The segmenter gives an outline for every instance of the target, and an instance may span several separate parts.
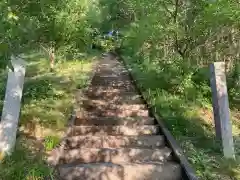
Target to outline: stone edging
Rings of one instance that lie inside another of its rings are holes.
[[[150,106],[143,94],[141,90],[141,88],[138,84],[136,79],[135,79],[133,73],[132,75],[131,69],[124,60],[124,59],[122,56],[118,55],[119,56],[115,58],[117,58],[121,61],[122,61],[128,72],[132,81],[141,97],[144,103],[146,104],[152,115],[157,121],[167,141],[167,142],[172,149],[174,154],[177,159],[177,161],[181,164],[182,168],[183,176],[184,176],[184,180],[198,180],[198,178],[194,170],[191,166],[187,159],[184,155],[183,151],[180,147],[175,139],[170,132],[166,127],[162,119],[156,112],[155,109]]]

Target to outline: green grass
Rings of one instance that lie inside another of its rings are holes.
[[[57,136],[48,136],[45,138],[44,145],[46,151],[50,151],[51,150],[59,144],[60,140],[61,139]]]
[[[203,84],[198,87],[194,84],[188,74],[182,75],[179,70],[179,66],[176,66],[176,63],[170,64],[165,64],[160,61],[137,60],[126,55],[122,57],[131,70],[145,97],[152,107],[153,106],[158,114],[164,119],[165,123],[174,136],[179,142],[190,162],[196,170],[197,174],[201,179],[208,180],[235,180],[240,179],[240,138],[240,123],[238,119],[240,110],[236,109],[232,110],[233,134],[235,142],[236,156],[236,161],[233,161],[224,159],[221,151],[221,147],[215,139],[212,112],[210,90],[208,86]]]
[[[30,140],[25,137],[21,137],[23,138],[19,138],[16,144],[16,148],[14,152],[11,157],[9,157],[5,158],[3,164],[0,164],[0,179],[3,180],[38,180],[43,179],[47,177],[52,180],[54,179],[54,173],[52,169],[47,166],[44,162],[44,158],[43,154],[38,152],[39,148],[36,148],[37,145],[35,144],[36,140]],[[33,149],[29,149],[28,145],[29,146]]]
[[[19,128],[19,132],[20,136],[17,138],[16,149],[12,156],[5,158],[2,164],[0,164],[0,180],[38,180],[46,178],[53,179],[54,171],[47,166],[44,160],[48,151],[52,150],[57,145],[66,129],[65,128],[71,114],[77,89],[85,88],[89,82],[89,78],[91,73],[95,55],[88,56],[81,59],[65,60],[58,59],[55,67],[54,72],[50,72],[48,60],[39,52],[33,52],[24,56],[24,58],[28,63],[26,74],[21,110],[21,114]],[[1,87],[0,91],[1,99],[1,107],[4,99],[5,87],[7,74],[4,70],[1,74]]]

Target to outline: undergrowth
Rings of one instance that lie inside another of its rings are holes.
[[[240,146],[239,141],[240,134],[239,109],[232,109],[231,114],[232,114],[233,132],[235,142],[236,156],[236,161],[228,160],[224,159],[221,150],[221,146],[215,139],[211,101],[211,92],[208,83],[202,83],[197,80],[207,78],[208,75],[199,73],[194,74],[187,70],[183,71],[184,65],[176,62],[172,63],[172,64],[162,60],[150,61],[147,59],[141,59],[141,57],[131,57],[126,54],[122,57],[127,65],[128,65],[142,90],[145,97],[148,101],[155,109],[158,114],[162,117],[167,126],[174,136],[179,142],[190,162],[194,167],[198,176],[202,179],[207,180],[225,180],[240,179],[240,154],[239,150]],[[203,69],[207,74],[207,69]]]
[[[74,102],[75,90],[83,88],[87,85],[96,53],[92,53],[92,55],[88,55],[79,59],[62,59],[61,57],[57,57],[57,62],[53,72],[50,71],[49,62],[41,52],[37,51],[33,51],[23,56],[23,59],[28,62],[26,73],[22,102],[18,136],[16,146],[12,156],[5,158],[3,163],[0,166],[0,180],[28,180],[55,179],[53,170],[44,162],[45,158],[48,152],[52,150],[59,142],[65,130],[67,123],[72,112]],[[3,104],[7,73],[2,70],[0,85],[1,83],[1,105]]]

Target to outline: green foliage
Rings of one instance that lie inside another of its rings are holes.
[[[0,67],[5,68],[11,55],[26,53],[29,49],[42,46],[56,49],[57,62],[68,60],[84,57],[94,46],[104,51],[116,51],[128,58],[127,62],[131,65],[141,82],[146,95],[153,105],[167,120],[168,126],[181,142],[185,142],[183,138],[196,137],[196,139],[188,141],[191,148],[188,150],[188,144],[182,144],[189,154],[190,159],[197,169],[198,174],[204,179],[219,179],[214,170],[214,165],[204,168],[204,164],[220,164],[220,160],[214,162],[213,157],[219,156],[218,148],[213,142],[213,132],[209,124],[202,123],[202,118],[197,115],[200,109],[205,108],[209,109],[211,105],[211,93],[209,83],[209,64],[215,61],[225,61],[226,65],[231,108],[239,112],[240,96],[240,53],[239,48],[240,38],[240,19],[239,2],[232,0],[218,0],[213,1],[197,0],[110,0],[28,0],[8,1],[2,0],[0,4]],[[44,71],[47,67],[40,63],[32,66],[26,73],[33,73],[37,78],[28,80],[24,91],[23,124],[30,120],[39,121],[43,124],[58,124],[60,119],[53,109],[57,102],[59,108],[65,110],[60,104],[68,105],[72,102],[68,98],[69,93],[68,89],[57,86],[59,79]],[[102,37],[110,30],[119,30],[123,36],[116,39]],[[69,68],[75,84],[81,88],[85,79],[77,79]],[[195,141],[203,141],[211,145],[209,152]],[[46,144],[47,149],[55,143],[51,141]],[[49,121],[46,111],[50,112],[52,122]],[[54,74],[64,71],[59,68]],[[39,72],[40,77],[33,72]],[[4,91],[4,83],[1,90]],[[41,117],[35,119],[36,115]],[[71,64],[74,68],[76,64]]]
[[[52,96],[54,95],[54,92],[53,87],[49,79],[42,79],[44,80],[40,80],[36,85],[36,80],[29,81],[25,83],[24,93],[24,97],[28,99],[45,99],[49,97],[49,95]]]
[[[121,45],[122,39],[117,37],[103,37],[100,35],[95,37],[94,36],[93,43],[94,45],[98,47],[102,50],[106,52],[115,51],[121,47]]]
[[[90,45],[92,41],[91,33],[93,25],[99,21],[99,11],[98,2],[93,0],[89,1],[81,0],[72,0],[68,1],[64,0],[40,0],[35,1],[20,0],[18,1],[0,1],[0,66],[5,68],[11,55],[26,52],[26,50],[38,47],[42,44],[46,47],[54,47],[56,51],[60,50],[65,55],[72,53],[76,49],[81,52],[85,51],[90,48]],[[70,45],[71,52],[66,52],[63,47],[69,47]]]
[[[145,95],[157,112],[165,118],[167,126],[181,143],[187,154],[190,160],[194,165],[199,176],[203,179],[238,179],[240,170],[233,173],[233,169],[239,169],[238,165],[225,170],[221,171],[228,162],[222,163],[221,159],[221,155],[219,144],[215,143],[212,124],[206,122],[212,122],[211,115],[211,93],[209,75],[209,64],[215,61],[226,61],[226,67],[231,108],[238,113],[240,112],[239,83],[240,73],[239,68],[240,56],[239,45],[240,41],[239,20],[240,14],[238,2],[230,0],[208,1],[202,0],[198,1],[194,0],[183,1],[179,0],[148,0],[125,0],[121,1],[112,1],[108,3],[105,0],[104,11],[105,17],[103,24],[109,27],[118,27],[124,36],[122,40],[120,51],[126,62],[130,66],[143,89]],[[235,134],[236,138],[239,136],[239,124],[235,120],[233,125],[236,130]]]
[[[60,140],[58,136],[47,136],[45,139],[44,146],[46,150],[46,151],[50,151],[51,150],[57,146],[59,144]]]
[[[193,74],[189,73],[178,74],[176,69],[178,66],[166,64],[166,65],[161,62],[153,62],[146,60],[138,61],[128,56],[124,56],[124,60],[131,70],[141,89],[145,97],[158,114],[164,119],[168,128],[177,139],[185,152],[191,164],[193,164],[198,176],[202,179],[217,180],[236,179],[240,176],[239,165],[239,157],[237,161],[230,164],[226,160],[224,161],[222,157],[221,147],[215,139],[214,134],[214,130],[211,123],[208,122],[214,119],[209,119],[208,114],[213,114],[209,109],[211,108],[210,99],[210,90],[209,86],[205,84],[199,85],[195,83],[191,79]],[[238,127],[234,135],[238,136],[240,129],[239,122],[235,122],[232,124]],[[236,149],[239,149],[239,144],[236,144]],[[237,158],[240,154],[237,151]],[[206,117],[202,113],[206,113]]]
[[[185,1],[176,0],[172,1],[165,1],[159,0],[155,1],[135,0],[131,1],[127,0],[115,1],[104,5],[103,11],[106,17],[102,24],[108,24],[108,26],[119,27],[124,36],[121,45],[121,52],[136,59],[138,63],[143,61],[147,61],[151,64],[160,66],[161,71],[165,72],[162,78],[166,79],[164,87],[175,93],[184,93],[189,99],[195,99],[200,96],[209,100],[211,99],[211,94],[209,86],[209,72],[208,65],[215,61],[225,61],[229,80],[228,84],[230,93],[231,104],[239,104],[239,66],[237,65],[240,60],[239,42],[240,36],[239,25],[239,4],[235,1],[228,1],[224,0],[218,1],[197,1],[193,0]],[[198,89],[198,93],[194,92]]]
[[[48,167],[40,157],[36,158],[31,151],[28,150],[27,146],[29,146],[33,144],[28,144],[22,139],[17,142],[17,144],[16,149],[14,154],[10,157],[7,157],[4,161],[4,162],[0,164],[1,169],[0,170],[0,178],[2,179],[17,180],[21,180],[25,179],[28,180],[37,179],[42,180],[48,177],[52,179],[53,174],[53,170]]]
[[[48,61],[41,52],[32,52],[23,56],[29,62],[27,68],[22,103],[21,110],[21,114],[19,122],[19,132],[20,136],[17,139],[16,148],[12,156],[6,158],[3,163],[0,163],[0,180],[32,180],[37,179],[41,180],[46,179],[56,179],[51,168],[46,165],[44,153],[53,149],[59,144],[61,137],[72,110],[74,95],[76,88],[80,89],[86,87],[89,80],[89,72],[92,70],[93,56],[89,56],[82,59],[74,59],[66,61],[62,60],[57,64],[54,72],[48,72]],[[5,92],[6,76],[6,71],[3,71],[0,75],[0,84],[2,85],[0,90],[1,100],[0,102],[2,107]],[[44,141],[38,140],[41,137]]]

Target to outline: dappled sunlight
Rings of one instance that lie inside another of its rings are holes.
[[[147,148],[152,148],[163,147],[165,146],[165,142],[163,137],[158,135],[154,136],[154,135],[150,136],[75,136],[67,138],[65,143],[63,143],[64,149],[68,149],[81,148],[79,147],[86,148],[110,148],[131,147],[135,147],[133,146],[139,147],[139,146]]]
[[[89,124],[95,120],[103,118],[106,119],[114,118],[112,119],[120,118],[118,119],[129,118],[145,118],[147,122],[149,118],[149,112],[147,108],[143,103],[141,98],[136,91],[126,71],[122,66],[120,62],[114,60],[112,63],[108,63],[106,58],[98,68],[96,73],[92,80],[92,83],[85,95],[79,100],[79,104],[81,104],[81,108],[77,111],[77,119],[76,124],[85,123],[86,120],[88,120]],[[99,72],[101,67],[101,72]]]
[[[84,92],[78,93],[79,97],[77,99],[79,106],[76,113],[76,119],[68,129],[65,137],[59,145],[59,146],[49,153],[48,162],[56,167],[61,178],[66,179],[107,179],[131,180],[154,179],[180,179],[182,176],[180,164],[173,158],[172,150],[166,145],[165,138],[160,132],[160,128],[149,114],[149,111],[141,97],[138,93],[129,75],[120,62],[114,59],[103,58],[99,65],[88,89]]]
[[[1,121],[0,128],[0,150],[1,154],[4,153],[2,154],[10,153],[13,147],[15,142],[15,138],[16,132],[17,126],[16,122],[13,120],[8,120],[6,121]]]
[[[75,77],[77,73],[78,75],[79,73],[80,72],[89,72],[90,69],[91,71],[92,63],[93,62],[88,62],[92,60],[90,59],[88,60],[77,60],[74,62],[64,62],[56,66],[56,70],[55,70],[58,75],[60,76]]]
[[[131,81],[126,73],[126,70],[121,66],[119,62],[115,62],[110,64],[104,64],[104,61],[101,65],[101,73],[103,74],[98,74],[98,70],[93,79],[92,84],[89,88],[85,95],[79,100],[79,104],[82,104],[80,109],[77,112],[77,119],[76,124],[83,123],[87,120],[92,122],[94,122],[90,120],[96,119],[107,118],[107,119],[114,118],[120,118],[120,119],[132,117],[137,118],[145,118],[147,122],[149,118],[149,113],[141,98],[135,91],[135,87],[133,86]]]
[[[132,180],[153,179],[159,179],[159,174],[161,174],[161,179],[170,179],[172,178],[172,174],[176,174],[175,178],[180,180],[181,168],[180,170],[176,164],[165,164],[164,167],[161,163],[157,164],[145,164],[143,165],[139,163],[131,164],[117,165],[119,164],[111,164],[103,166],[99,166],[101,165],[96,163],[96,164],[89,166],[91,165],[78,165],[74,168],[62,167],[60,171],[61,176],[72,178],[76,178],[84,180],[85,179],[90,177],[94,179],[99,178],[102,180]],[[169,171],[165,170],[169,169]]]
[[[111,144],[111,148],[107,148],[106,143],[104,148],[99,148],[91,146],[91,144],[79,144],[80,149],[64,149],[67,147],[63,145],[59,148],[52,151],[49,155],[48,159],[48,163],[54,165],[58,165],[72,163],[76,164],[87,163],[94,163],[109,162],[118,164],[119,163],[141,162],[154,161],[162,162],[162,163],[167,161],[172,160],[172,150],[166,147],[161,149],[153,149],[133,148],[135,147],[129,148],[124,148],[120,146],[124,142],[120,143],[121,138],[114,137],[118,143],[116,144]],[[114,145],[118,148],[113,149]],[[140,145],[140,141],[139,139],[138,145]],[[88,142],[86,138],[85,143]],[[125,146],[127,143],[125,141]],[[155,142],[156,147],[157,142]],[[89,146],[90,148],[85,148]],[[127,140],[127,138],[124,139]],[[151,142],[150,138],[149,139]]]
[[[140,125],[152,125],[157,121],[149,117],[148,109],[142,105],[142,100],[137,93],[125,93],[136,90],[126,76],[126,71],[115,63],[103,63],[102,68],[105,75],[101,76],[98,70],[93,80],[94,84],[84,96],[78,95],[78,89],[83,90],[87,85],[95,54],[89,55],[91,49],[112,50],[125,58],[137,80],[152,109],[162,116],[168,128],[180,143],[189,159],[196,169],[201,179],[221,180],[240,179],[239,156],[240,117],[239,112],[239,56],[239,7],[237,1],[183,1],[177,0],[172,3],[168,1],[142,0],[111,1],[107,0],[54,0],[32,1],[0,1],[0,8],[3,14],[0,18],[1,32],[4,36],[0,37],[0,66],[5,68],[10,55],[25,52],[22,57],[28,61],[28,68],[26,74],[21,110],[20,127],[17,137],[28,137],[20,143],[24,146],[21,151],[17,150],[12,159],[8,160],[4,167],[0,166],[1,179],[24,179],[29,180],[36,179],[46,179],[45,174],[50,174],[42,162],[43,157],[36,157],[36,153],[51,150],[56,144],[54,135],[62,137],[73,106],[77,108],[75,125],[83,125],[87,128],[78,130],[78,139],[71,136],[64,146],[65,149],[84,147],[117,147],[119,151],[113,151],[108,149],[87,151],[83,149],[73,151],[67,157],[66,162],[70,161],[80,154],[82,158],[80,161],[121,161],[121,156],[130,161],[144,156],[142,152],[120,151],[125,145],[141,145],[152,149],[165,142],[157,135],[153,140],[129,137],[123,138],[116,135],[130,134],[143,134],[160,133],[154,129],[135,129]],[[228,74],[229,96],[231,108],[237,108],[231,111],[233,132],[237,157],[237,162],[228,162],[222,158],[221,148],[215,137],[214,124],[211,102],[211,91],[209,84],[208,64],[214,61],[225,61]],[[110,165],[99,168],[84,166],[71,169],[67,168],[60,173],[70,179],[70,173],[84,180],[88,177],[93,179],[108,180],[133,180],[171,178],[166,172],[161,178],[157,175],[165,171],[161,165],[133,166],[125,165]],[[88,128],[89,124],[102,126],[123,125],[128,125],[131,129],[97,128]],[[3,72],[0,76],[0,96],[4,96],[6,76]],[[116,131],[115,137],[100,138],[95,135],[107,133]],[[105,34],[117,30],[117,41],[114,36],[106,39]],[[40,46],[42,52],[30,50]],[[179,168],[171,169],[171,173],[178,173]],[[26,141],[32,138],[32,142],[39,142],[41,149],[37,144]],[[73,136],[75,131],[67,129]],[[82,136],[88,134],[91,138]],[[116,79],[119,75],[123,79]],[[54,70],[49,66],[53,64]]]
[[[196,168],[198,171],[204,165],[211,164],[204,172],[203,174],[198,174],[202,177],[207,177],[223,179],[230,179],[232,170],[224,171],[220,172],[218,169],[224,165],[228,162],[222,163],[221,161],[222,157],[221,146],[216,140],[215,135],[213,114],[212,110],[212,106],[207,99],[198,99],[197,95],[195,100],[190,97],[196,95],[184,90],[182,95],[178,90],[179,83],[166,85],[160,78],[164,76],[163,72],[159,71],[158,68],[145,68],[146,64],[136,64],[126,61],[125,62],[130,65],[135,76],[135,78],[139,80],[138,82],[143,88],[143,92],[146,96],[147,100],[154,106],[158,114],[160,114],[164,119],[167,126],[180,143],[180,144],[190,161]],[[236,112],[232,110],[233,130],[233,134],[238,136],[239,128]],[[235,144],[235,148],[238,155],[238,143]],[[174,74],[167,74],[172,77]],[[237,142],[236,137],[235,138],[235,142]],[[138,69],[142,68],[141,71]],[[149,80],[150,77],[151,83]]]
[[[34,53],[25,56],[28,63],[26,74],[21,110],[21,114],[19,122],[19,129],[17,133],[17,142],[16,149],[11,157],[5,161],[1,168],[0,173],[8,172],[4,176],[0,175],[6,179],[15,179],[13,173],[19,171],[22,175],[16,174],[19,178],[24,179],[41,178],[46,177],[51,173],[52,175],[51,169],[44,164],[43,160],[46,152],[55,147],[58,143],[51,141],[56,137],[60,138],[64,136],[64,128],[68,120],[71,113],[74,100],[74,91],[78,88],[84,87],[89,77],[89,73],[91,70],[93,62],[91,58],[80,61],[71,62],[57,63],[55,72],[49,72],[49,61],[40,53]],[[17,154],[22,157],[22,163],[14,156]],[[21,168],[21,164],[28,163],[25,170]],[[12,162],[16,163],[10,170],[9,167]],[[6,78],[1,78],[3,82]],[[19,152],[18,148],[21,148],[21,152]],[[83,81],[78,82],[79,78]],[[74,70],[72,74],[70,69]],[[45,143],[45,139],[49,138]],[[32,167],[29,166],[31,163]]]
[[[66,62],[57,64],[55,71],[55,73],[49,73],[47,68],[49,65],[48,60],[39,58],[39,61],[31,61],[34,59],[34,55],[29,59],[30,63],[28,71],[24,89],[24,95],[23,100],[24,104],[22,108],[22,114],[21,125],[26,124],[31,121],[35,121],[43,126],[51,127],[55,129],[63,128],[69,116],[71,109],[74,96],[73,92],[79,84],[76,84],[79,78],[83,78],[81,83],[83,84],[86,83],[88,77],[87,73],[91,70],[92,63],[87,60]],[[33,67],[38,67],[37,69]]]
[[[33,137],[27,137],[21,136],[21,138],[18,138],[16,143],[16,147],[14,153],[10,156],[12,157],[6,157],[2,163],[0,164],[0,168],[1,178],[6,179],[32,179],[29,177],[35,178],[39,178],[39,179],[43,178],[43,176],[47,177],[51,175],[52,171],[49,167],[44,164],[42,154],[39,152],[42,152],[44,148],[41,141],[38,140]]]
[[[145,125],[137,126],[133,125],[129,125],[127,126],[81,126],[73,128],[71,130],[68,134],[68,136],[88,135],[124,135],[128,136],[147,135],[157,135],[160,131],[158,126],[150,125]]]

